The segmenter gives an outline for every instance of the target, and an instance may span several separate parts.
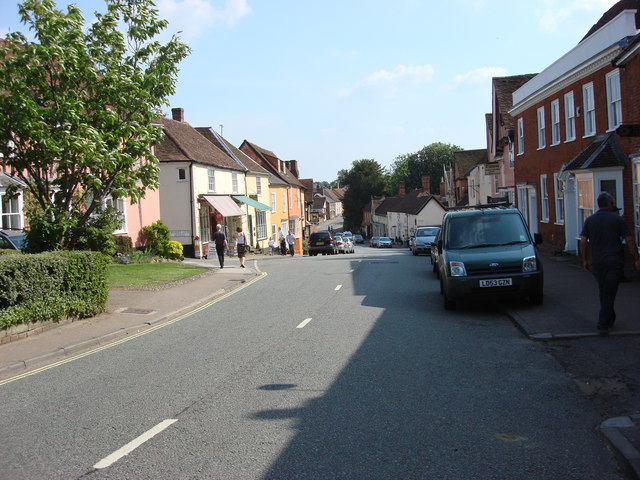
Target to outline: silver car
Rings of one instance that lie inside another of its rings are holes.
[[[377,247],[380,248],[392,248],[392,240],[388,237],[380,237],[377,243]]]
[[[434,242],[440,228],[436,226],[426,226],[424,227],[418,227],[415,235],[415,239],[412,245],[412,251],[413,255],[426,254],[431,256],[431,244]]]

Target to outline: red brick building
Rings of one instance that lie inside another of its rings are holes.
[[[638,180],[640,169],[640,137],[624,137],[618,134],[620,125],[640,123],[640,71],[638,51],[640,20],[640,0],[622,0],[605,13],[576,47],[564,55],[513,93],[513,108],[509,111],[515,122],[515,168],[516,202],[528,222],[532,233],[541,232],[545,242],[542,248],[575,252],[584,219],[597,209],[596,198],[604,190],[612,194],[630,226],[635,226],[636,239],[640,230]]]

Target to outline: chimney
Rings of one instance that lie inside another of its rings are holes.
[[[297,178],[299,177],[298,167],[297,164],[297,160],[290,160],[286,162],[286,164],[291,173]]]
[[[421,177],[422,189],[423,191],[427,193],[430,193],[430,176],[426,175],[424,175]]]
[[[172,116],[173,120],[180,122],[184,122],[184,109],[182,108],[172,108]]]
[[[398,196],[403,197],[405,196],[405,182],[399,182],[398,192]]]

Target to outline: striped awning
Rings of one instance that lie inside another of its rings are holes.
[[[201,198],[203,199],[225,217],[241,216],[245,215],[245,214],[234,201],[230,196],[224,195],[203,195]]]

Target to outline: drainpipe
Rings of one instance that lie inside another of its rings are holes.
[[[194,255],[195,257],[195,244],[196,242],[195,237],[198,236],[199,238],[199,232],[194,232],[195,224],[195,219],[196,211],[194,203],[194,194],[193,171],[193,161],[191,161],[189,165],[190,197],[191,222],[191,230],[192,234],[191,236],[193,244]],[[201,251],[201,257],[202,255],[202,249]]]

